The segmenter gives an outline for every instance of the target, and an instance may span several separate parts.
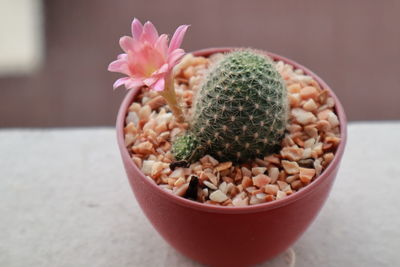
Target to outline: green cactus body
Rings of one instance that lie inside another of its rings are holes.
[[[221,160],[231,160],[235,162],[242,162],[276,152],[284,135],[286,125],[288,109],[286,88],[282,78],[275,68],[274,63],[266,55],[250,50],[238,50],[225,55],[223,59],[215,64],[210,70],[201,88],[196,95],[193,113],[190,127],[186,135],[177,138],[173,145],[173,152],[177,160],[184,160],[195,161],[205,154],[209,154]]]

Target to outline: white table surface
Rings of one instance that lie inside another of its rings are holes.
[[[125,175],[116,142],[114,128],[83,128],[77,129],[25,130],[0,129],[0,267],[53,266],[183,266],[202,266],[177,253],[165,243],[145,218],[134,198]],[[314,223],[293,247],[296,257],[296,266],[400,266],[400,141],[400,122],[384,122],[380,123],[354,123],[349,126],[348,144],[334,188],[324,208]],[[286,266],[284,254],[261,266]]]

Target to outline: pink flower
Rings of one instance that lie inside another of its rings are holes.
[[[157,30],[151,22],[147,22],[143,25],[135,18],[132,23],[131,29],[132,33],[132,37],[128,36],[121,37],[119,43],[122,49],[125,53],[119,55],[117,59],[109,64],[108,70],[112,72],[119,72],[127,75],[128,77],[118,79],[113,85],[114,89],[122,85],[129,89],[137,88],[145,85],[157,91],[163,91],[166,79],[171,73],[172,69],[184,55],[184,50],[179,48],[189,25],[182,25],[177,28],[168,47],[168,37],[165,33],[159,36]]]

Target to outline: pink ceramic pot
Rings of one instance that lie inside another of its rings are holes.
[[[305,73],[311,76],[324,88],[328,89],[336,102],[336,111],[340,120],[342,140],[338,148],[334,159],[325,171],[313,182],[302,190],[283,199],[258,205],[243,207],[226,207],[203,204],[176,196],[163,190],[147,178],[143,174],[132,161],[124,144],[124,136],[123,131],[125,118],[129,105],[134,101],[137,91],[133,90],[128,93],[120,107],[117,119],[117,136],[122,158],[129,181],[137,200],[147,217],[163,238],[181,253],[202,263],[213,266],[248,266],[265,261],[283,252],[296,241],[316,217],[328,196],[337,173],[344,150],[346,141],[346,128],[347,124],[342,105],[326,83],[311,71],[299,64],[283,57],[268,52],[272,58],[289,63],[297,68],[303,69]],[[215,53],[229,51],[231,48],[218,48],[198,51],[193,54],[200,56],[208,56]]]

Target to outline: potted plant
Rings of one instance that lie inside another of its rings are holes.
[[[117,119],[117,139],[128,178],[137,200],[149,220],[166,241],[183,254],[200,262],[214,266],[245,266],[262,262],[286,250],[297,240],[315,218],[327,198],[337,173],[346,141],[346,118],[340,102],[326,83],[311,71],[295,62],[275,54],[245,49],[223,48],[207,49],[188,54],[182,59],[184,51],[179,48],[188,26],[179,26],[168,47],[168,39],[166,35],[159,36],[154,26],[149,22],[143,25],[136,18],[132,24],[132,37],[121,37],[120,44],[125,53],[109,65],[109,71],[121,72],[129,76],[120,79],[114,84],[114,88],[123,84],[130,90],[120,107]]]

